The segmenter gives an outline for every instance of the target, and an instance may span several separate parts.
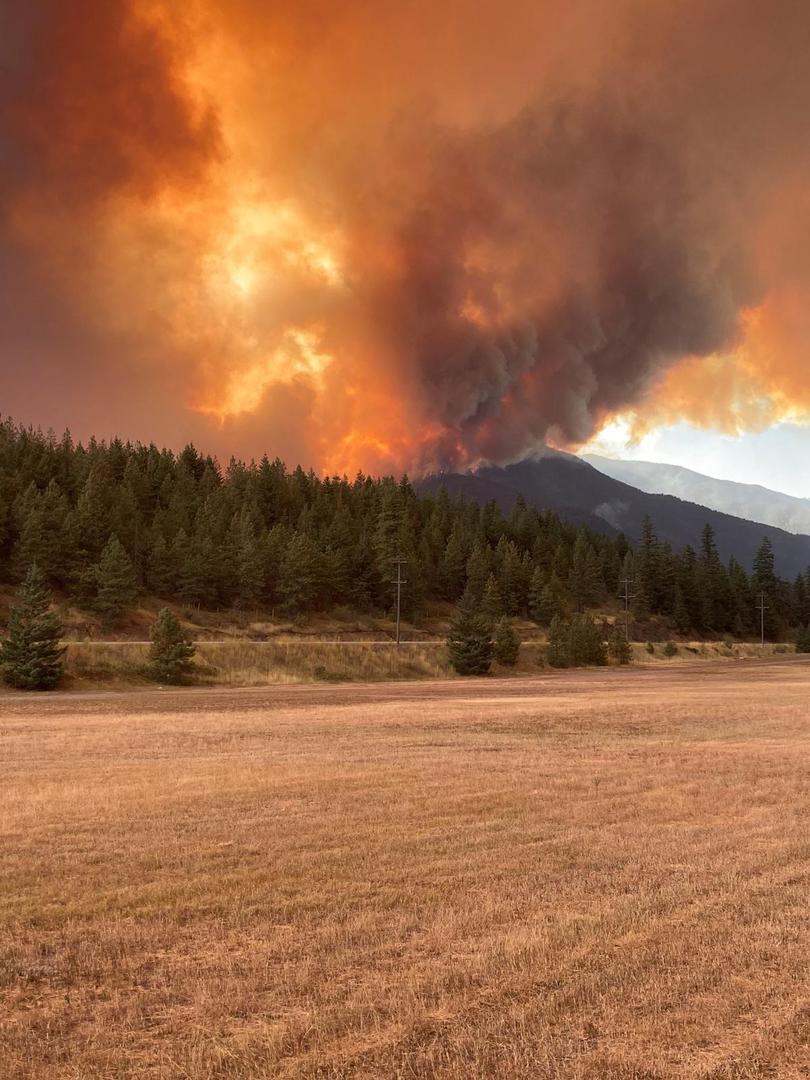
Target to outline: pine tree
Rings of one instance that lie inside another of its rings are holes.
[[[509,618],[503,617],[498,622],[495,628],[493,643],[493,653],[495,661],[505,666],[515,666],[518,660],[520,648],[520,643]]]
[[[757,599],[761,596],[765,603],[764,618],[765,636],[772,640],[779,637],[782,629],[779,610],[782,605],[777,603],[778,583],[775,572],[775,561],[772,543],[768,536],[764,536],[756,553],[753,565],[752,586]]]
[[[530,581],[528,601],[528,609],[530,618],[538,624],[543,624],[543,594],[546,587],[545,573],[540,566],[535,566]]]
[[[599,562],[584,530],[580,530],[574,545],[572,564],[569,576],[569,585],[577,610],[581,611],[586,607],[597,602],[603,587],[600,573]]]
[[[134,601],[138,592],[138,585],[135,570],[125,550],[116,537],[112,536],[103,550],[101,558],[95,568],[96,592],[95,606],[106,623],[113,623]]]
[[[467,550],[461,525],[457,521],[449,537],[439,565],[439,578],[444,598],[451,601],[456,599],[465,587],[467,559]]]
[[[501,600],[503,612],[511,616],[515,616],[525,610],[528,590],[528,580],[524,580],[524,570],[521,558],[514,544],[502,537],[496,549],[496,561],[498,565],[497,579]]]
[[[488,622],[492,628],[505,613],[498,583],[494,575],[490,574],[486,582],[480,606],[480,613]]]
[[[485,548],[478,544],[474,548],[467,562],[466,571],[466,589],[470,591],[476,602],[480,604],[483,597],[489,574],[489,562]]]
[[[256,607],[264,591],[264,564],[262,547],[253,524],[248,515],[242,514],[233,522],[231,538],[235,557],[234,574],[234,600],[239,607],[247,609]]]
[[[170,551],[162,532],[158,532],[152,538],[147,551],[146,564],[146,586],[149,592],[159,597],[169,597],[172,593],[176,577],[176,568]]]
[[[661,546],[656,535],[650,515],[645,515],[642,522],[640,543],[636,558],[636,567],[637,575],[636,586],[638,614],[642,615],[659,608],[660,583]]]
[[[550,626],[555,617],[563,618],[565,610],[565,590],[563,584],[553,571],[551,577],[542,591],[539,604],[535,611],[535,618],[541,625]]]
[[[559,616],[554,616],[549,629],[547,657],[549,665],[556,668],[563,668],[569,666],[568,639],[568,628]]]
[[[607,651],[602,630],[589,615],[582,614],[575,616],[569,630],[568,658],[571,666],[586,665],[603,665],[607,663]]]
[[[756,587],[771,589],[775,583],[775,561],[772,543],[768,536],[764,536],[754,558],[753,571]]]
[[[62,674],[64,649],[60,645],[63,628],[58,616],[50,611],[52,598],[43,575],[36,566],[32,566],[18,591],[15,603],[10,612],[7,638],[0,645],[0,669],[6,682],[15,688],[27,690],[49,690],[56,686]]]
[[[306,535],[296,532],[290,540],[281,563],[278,590],[280,600],[285,611],[290,613],[312,611],[317,605],[320,588],[321,564],[320,554],[312,541]]]
[[[797,639],[796,646],[796,653],[810,653],[810,623],[800,629]]]
[[[167,608],[163,608],[159,613],[151,631],[151,644],[148,657],[148,670],[152,678],[165,683],[180,683],[186,680],[194,669],[195,646],[189,634],[184,631],[174,614]]]
[[[685,635],[689,633],[692,627],[692,622],[684,599],[683,592],[680,586],[676,586],[673,619],[678,632]]]
[[[489,672],[493,651],[491,628],[486,619],[477,612],[469,595],[465,595],[457,607],[449,628],[447,643],[450,661],[456,672],[461,675],[483,675]]]

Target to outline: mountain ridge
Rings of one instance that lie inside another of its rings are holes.
[[[796,534],[810,535],[810,500],[773,490],[762,485],[744,483],[716,478],[679,465],[611,458],[600,455],[588,454],[580,458],[602,473],[618,481],[629,484],[648,494],[667,494],[737,517],[775,527]]]
[[[648,515],[653,520],[658,536],[679,551],[688,545],[698,549],[704,524],[712,525],[720,555],[726,562],[731,556],[749,569],[764,535],[768,535],[773,545],[777,571],[788,578],[804,572],[810,564],[810,535],[791,533],[767,523],[755,522],[666,494],[652,494],[606,475],[581,458],[558,451],[545,451],[541,456],[503,467],[485,466],[469,473],[436,473],[419,482],[422,490],[433,491],[445,486],[449,494],[485,502],[493,500],[507,512],[520,494],[534,506],[554,511],[569,519],[611,534],[623,531],[633,542],[639,538],[643,518]]]

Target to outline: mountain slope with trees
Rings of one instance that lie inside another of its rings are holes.
[[[699,546],[704,525],[711,524],[720,556],[726,562],[732,558],[750,568],[763,535],[767,533],[772,543],[778,572],[791,578],[804,571],[810,561],[810,536],[793,534],[772,526],[752,522],[668,495],[647,493],[602,473],[574,455],[548,450],[539,459],[523,461],[506,467],[484,467],[472,473],[438,475],[426,479],[420,486],[424,491],[436,491],[443,486],[453,495],[483,502],[493,499],[507,514],[519,493],[531,504],[556,510],[567,519],[581,521],[612,536],[621,531],[635,541],[640,537],[644,519],[648,517],[654,521],[659,535],[677,550]]]

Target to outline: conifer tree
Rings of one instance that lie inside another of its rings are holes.
[[[577,610],[582,611],[585,606],[595,603],[599,592],[599,568],[593,551],[584,530],[580,530],[577,535],[573,550],[571,569],[569,575],[569,587]]]
[[[490,574],[486,582],[480,606],[480,613],[488,622],[490,626],[494,627],[504,613],[502,600],[498,582],[494,575]]]
[[[658,608],[660,595],[661,546],[656,535],[650,515],[645,515],[642,522],[640,543],[636,558],[636,574],[637,612],[641,615]]]
[[[545,574],[541,566],[536,565],[532,573],[530,581],[528,600],[528,610],[530,618],[535,622],[542,625],[545,621],[543,617],[543,594],[546,587],[546,581]]]
[[[149,592],[159,597],[168,597],[173,593],[176,576],[176,570],[171,553],[162,532],[158,531],[151,539],[147,553],[146,564],[146,586]]]
[[[500,619],[495,627],[493,642],[493,657],[499,664],[512,667],[516,665],[519,656],[520,642],[515,632],[510,619],[504,616]]]
[[[314,610],[318,603],[321,568],[320,554],[312,541],[306,535],[296,532],[289,541],[281,565],[278,586],[278,593],[284,610],[290,613],[298,611],[303,612]]]
[[[138,593],[137,577],[132,562],[116,536],[112,536],[103,550],[101,558],[95,568],[96,590],[95,606],[105,622],[112,623],[120,617],[122,613],[132,605]]]
[[[19,589],[9,617],[8,635],[0,644],[0,669],[6,682],[15,688],[27,690],[49,690],[56,686],[62,674],[64,649],[60,645],[63,628],[58,616],[50,610],[52,598],[44,577],[36,566],[32,566]]]
[[[529,581],[525,580],[522,561],[515,544],[503,535],[498,543],[495,554],[497,570],[496,576],[501,599],[502,611],[508,615],[515,616],[525,609]]]
[[[476,603],[480,603],[483,597],[485,588],[489,577],[489,563],[484,546],[476,544],[467,562],[466,571],[466,589],[469,590]]]
[[[461,593],[465,585],[467,558],[467,551],[462,528],[460,522],[456,522],[451,532],[439,566],[439,577],[444,597],[448,600],[455,600]]]
[[[553,571],[541,594],[540,602],[535,614],[536,620],[542,625],[549,626],[555,617],[563,618],[565,607],[564,603],[565,591],[563,584]]]
[[[680,586],[676,586],[673,619],[678,632],[685,635],[689,633],[692,627],[692,622],[684,599],[683,592]]]
[[[620,665],[625,665],[630,663],[632,659],[632,650],[630,645],[625,636],[623,629],[617,624],[613,628],[608,645],[608,649],[610,657],[614,662]]]
[[[450,661],[456,672],[461,675],[483,675],[489,673],[493,651],[490,623],[475,609],[472,598],[466,594],[457,606],[454,616],[450,624],[447,640],[447,644]]]
[[[796,646],[797,653],[810,653],[810,623],[800,629],[797,639]]]
[[[563,668],[569,666],[568,637],[568,627],[563,623],[562,618],[558,615],[553,618],[549,629],[547,657],[549,665],[556,668]]]
[[[766,637],[772,640],[780,635],[780,620],[778,614],[780,606],[777,602],[778,585],[775,570],[775,561],[772,543],[768,536],[764,536],[756,553],[753,564],[752,585],[757,600],[762,597],[765,605],[764,616],[764,627]]]
[[[604,665],[607,661],[607,651],[602,630],[589,615],[581,614],[574,617],[569,630],[568,641],[568,655],[569,663],[573,666],[586,665]]]
[[[151,676],[158,681],[172,684],[184,682],[194,670],[195,646],[189,634],[185,632],[174,614],[167,608],[162,608],[151,630],[151,643],[148,658],[148,670]]]
[[[253,524],[247,516],[242,514],[234,524],[232,538],[235,558],[234,573],[234,600],[238,606],[246,609],[255,608],[264,592],[264,564],[262,548]]]

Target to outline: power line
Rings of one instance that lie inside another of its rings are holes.
[[[765,602],[765,593],[760,591],[758,598],[758,602],[756,606],[760,614],[761,644],[764,648],[764,624],[765,612],[768,608]]]

